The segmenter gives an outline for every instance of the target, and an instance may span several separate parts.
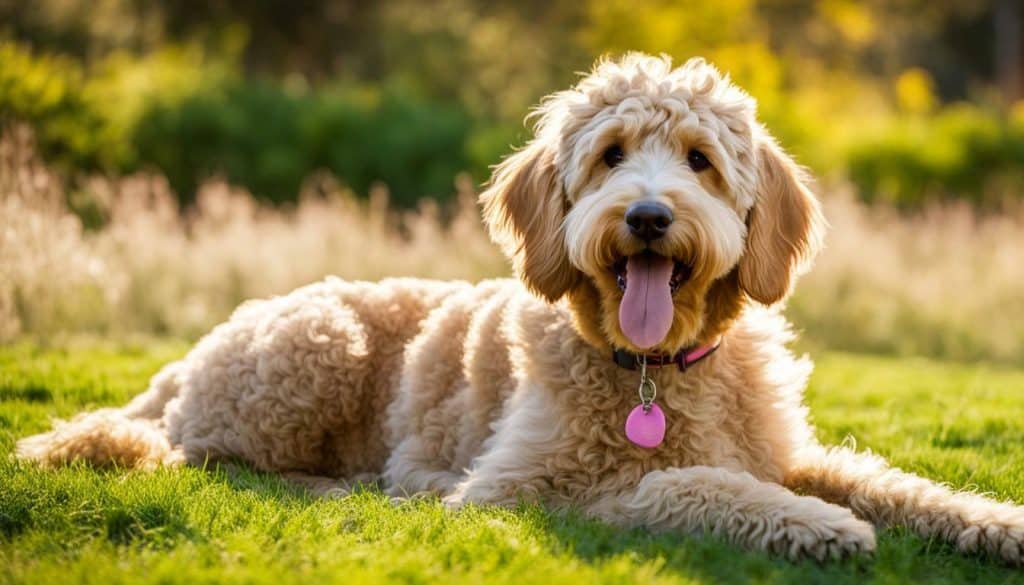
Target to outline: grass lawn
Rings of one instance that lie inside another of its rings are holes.
[[[880,532],[877,557],[836,564],[790,563],[759,554],[744,553],[716,539],[617,530],[592,522],[531,508],[514,511],[470,508],[458,514],[447,514],[435,500],[392,506],[380,493],[364,492],[337,501],[312,500],[267,475],[186,469],[151,472],[99,472],[81,466],[50,472],[13,462],[9,456],[16,438],[46,429],[50,416],[68,416],[84,409],[120,403],[144,388],[148,377],[166,361],[185,353],[187,345],[165,342],[132,349],[43,350],[24,345],[0,349],[0,582],[260,583],[485,581],[517,583],[792,581],[802,583],[917,582],[1024,582],[1024,570],[1009,569],[990,559],[960,557],[948,546],[894,530]],[[823,440],[835,443],[854,436],[858,445],[884,454],[906,470],[1024,503],[1024,371],[842,354],[821,354],[808,397]]]

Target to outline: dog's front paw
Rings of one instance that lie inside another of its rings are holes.
[[[458,491],[444,497],[442,500],[443,505],[450,511],[456,511],[460,510],[468,503],[465,497],[464,493]]]
[[[959,532],[956,539],[957,548],[963,553],[977,553],[984,552],[999,558],[1012,565],[1024,566],[1024,508],[1007,504],[989,504],[979,515],[980,517],[966,524]]]
[[[481,505],[489,505],[511,507],[522,501],[536,501],[536,499],[530,500],[513,489],[506,489],[494,483],[482,481],[472,478],[457,485],[452,493],[442,499],[443,504],[450,510],[458,510],[470,503]]]
[[[834,518],[823,521],[786,521],[770,542],[770,550],[791,560],[812,558],[820,562],[828,560],[836,560],[873,553],[876,548],[876,536],[872,525],[857,518],[851,513],[844,517]]]

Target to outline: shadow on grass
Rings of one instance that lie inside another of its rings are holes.
[[[512,513],[537,532],[552,554],[569,555],[587,564],[600,566],[625,560],[632,565],[646,565],[661,573],[701,582],[823,583],[907,582],[986,583],[1024,582],[1024,573],[1004,565],[999,560],[978,556],[962,556],[948,543],[925,539],[900,528],[878,531],[878,552],[873,556],[821,563],[811,560],[792,562],[765,554],[745,551],[711,535],[657,534],[644,529],[621,529],[584,517],[577,512],[557,512],[534,506],[522,506]],[[309,505],[318,499],[276,475],[254,471],[243,465],[221,466],[215,473],[234,490],[254,491],[292,505]],[[369,485],[355,490],[386,498],[377,486]],[[478,509],[486,514],[500,512],[483,506]]]
[[[746,552],[712,536],[689,536],[675,533],[655,534],[643,529],[622,530],[584,517],[575,512],[552,512],[536,506],[523,506],[513,511],[470,507],[485,518],[510,518],[556,558],[572,558],[597,568],[611,567],[604,575],[635,571],[639,576],[654,573],[698,582],[825,583],[905,582],[986,583],[1024,582],[1024,573],[1003,566],[993,559],[960,556],[947,544],[925,540],[899,529],[879,533],[879,549],[874,558],[860,558],[822,564],[812,561],[793,563],[764,554]],[[276,474],[260,472],[239,463],[209,465],[204,469],[131,472],[126,476],[124,470],[92,470],[85,474],[80,464],[56,471],[33,469],[14,464],[4,474],[16,480],[0,493],[0,543],[31,529],[66,533],[79,543],[100,537],[117,546],[171,548],[183,541],[203,542],[210,537],[208,530],[190,520],[183,494],[201,494],[208,490],[242,500],[258,499],[283,509],[285,517],[305,514],[313,506],[333,507],[334,502],[321,500]],[[450,513],[440,512],[440,504],[434,499],[409,503],[410,515],[422,508],[429,512],[427,521],[443,534],[449,527]],[[382,508],[350,507],[338,530],[357,531]],[[370,497],[386,508],[388,499],[376,485],[356,488],[359,497]],[[388,546],[390,533],[365,534],[366,542],[374,546]],[[237,519],[240,528],[250,523],[244,512]],[[278,520],[262,528],[271,537]],[[411,546],[431,547],[438,544],[425,540]],[[111,478],[127,489],[112,488]],[[395,511],[396,516],[404,513],[404,505]]]
[[[762,553],[749,552],[730,544],[721,538],[705,534],[653,533],[645,529],[619,529],[597,521],[585,519],[576,513],[554,513],[532,511],[544,518],[543,526],[556,551],[569,553],[589,564],[599,565],[625,557],[642,564],[650,564],[658,568],[660,573],[671,573],[701,582],[744,582],[861,583],[872,578],[873,560],[862,558],[822,564],[812,561],[793,563]]]
[[[878,530],[878,549],[875,555],[822,563],[812,560],[791,562],[762,553],[748,552],[712,535],[656,534],[643,529],[621,530],[597,521],[585,519],[576,513],[552,513],[533,508],[525,511],[540,518],[545,532],[550,536],[556,550],[568,552],[587,563],[602,564],[623,556],[658,565],[661,571],[709,582],[828,583],[907,582],[976,583],[1024,582],[1024,572],[1007,566],[999,560],[983,556],[961,556],[952,545],[933,539],[924,539],[903,528]]]
[[[55,470],[42,469],[31,463],[14,462],[6,452],[7,460],[0,463],[0,542],[11,541],[33,530],[60,536],[57,545],[71,550],[92,539],[104,539],[115,545],[142,545],[152,548],[168,549],[181,539],[198,540],[202,537],[189,524],[187,512],[180,499],[163,492],[111,489],[111,477],[116,476],[119,483],[125,479],[123,469],[98,470],[83,463],[77,463]]]
[[[40,403],[53,401],[53,393],[49,388],[41,384],[29,383],[22,385],[4,384],[0,386],[0,401],[8,401],[21,400],[32,403]]]

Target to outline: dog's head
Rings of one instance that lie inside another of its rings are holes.
[[[552,301],[569,295],[579,328],[591,342],[632,349],[673,352],[721,333],[748,298],[769,306],[787,297],[798,271],[817,251],[823,222],[817,202],[794,163],[756,121],[754,100],[703,60],[695,59],[673,70],[669,58],[631,54],[618,61],[602,61],[575,88],[548,96],[538,109],[534,140],[499,164],[481,199],[490,233],[511,258],[518,276],[535,292]]]

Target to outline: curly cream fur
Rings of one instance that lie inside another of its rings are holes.
[[[481,202],[493,235],[509,254],[520,279],[469,283],[395,279],[374,283],[327,280],[269,300],[248,302],[198,343],[189,354],[154,377],[149,390],[124,407],[86,414],[18,443],[17,455],[51,466],[75,460],[140,468],[238,458],[325,495],[344,494],[352,482],[378,480],[393,496],[436,493],[453,509],[469,502],[510,505],[525,499],[556,507],[575,507],[614,524],[720,535],[739,545],[795,558],[831,559],[875,550],[875,525],[904,524],[921,534],[945,539],[966,552],[985,551],[1017,565],[1024,559],[1024,509],[949,489],[889,467],[880,457],[818,445],[802,399],[812,364],[789,353],[790,329],[777,311],[761,306],[785,298],[799,269],[816,251],[823,222],[814,198],[794,164],[755,121],[754,102],[708,64],[696,59],[674,70],[667,59],[634,54],[602,62],[575,87],[543,102],[534,141],[500,165]],[[621,430],[636,401],[637,374],[612,365],[610,348],[631,347],[614,316],[622,296],[607,265],[616,257],[643,249],[622,225],[627,204],[645,197],[670,205],[678,219],[656,250],[693,263],[693,275],[674,297],[674,323],[658,350],[668,351],[721,337],[720,350],[685,372],[667,368],[653,372],[668,425],[665,442],[653,450],[632,445]],[[612,143],[622,145],[627,159],[613,170],[602,166],[601,153]],[[700,147],[714,167],[699,174],[686,164],[686,152]]]

